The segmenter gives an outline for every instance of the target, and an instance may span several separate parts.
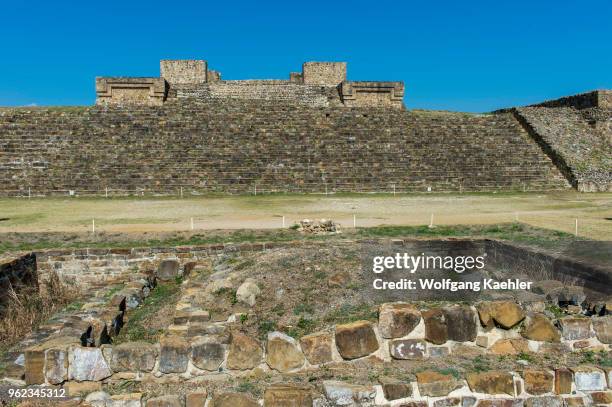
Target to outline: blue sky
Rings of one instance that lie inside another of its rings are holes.
[[[497,108],[530,103],[598,88],[612,88],[612,0],[568,1],[396,1],[228,1],[158,2],[18,1],[1,4],[0,105],[72,105],[93,104],[95,97],[94,76],[159,76],[159,59],[206,59],[211,68],[221,71],[224,79],[287,78],[289,72],[299,70],[303,61],[339,60],[348,62],[348,77],[353,80],[404,80],[406,88],[405,103],[410,108],[443,109],[465,111],[487,111]]]

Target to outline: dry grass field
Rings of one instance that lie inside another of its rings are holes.
[[[589,194],[573,192],[552,193],[425,194],[387,194],[293,195],[167,197],[91,198],[78,197],[54,198],[0,198],[0,233],[21,232],[90,232],[94,218],[96,231],[119,233],[187,231],[193,226],[194,230],[229,229],[269,229],[282,227],[284,216],[285,228],[302,219],[331,218],[346,228],[352,228],[354,219],[358,227],[389,225],[428,225],[433,217],[434,225],[465,225],[502,223],[515,221],[539,227],[574,233],[577,218],[579,236],[601,240],[612,240],[612,193]]]

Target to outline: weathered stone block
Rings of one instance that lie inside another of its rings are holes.
[[[315,365],[327,363],[332,361],[332,335],[328,332],[319,332],[299,338],[302,350],[309,363]]]
[[[350,324],[340,325],[336,326],[336,334],[335,332],[336,345],[341,356],[345,359],[355,359],[366,356],[378,350],[379,346],[374,330],[371,323],[367,321],[358,321]]]
[[[525,313],[519,305],[511,301],[496,301],[494,302],[484,302],[480,303],[476,306],[482,326],[487,328],[491,328],[497,325],[505,329],[509,329],[515,326],[525,318]]]
[[[528,339],[536,341],[555,342],[560,342],[560,334],[556,327],[552,323],[544,314],[534,313],[527,316],[523,331],[521,332],[522,336]]]
[[[113,371],[118,372],[149,372],[153,370],[158,355],[158,351],[155,345],[144,342],[128,342],[114,346],[110,361],[110,365]]]
[[[192,392],[187,394],[185,400],[185,407],[205,407],[206,402],[208,394],[206,390],[202,390],[204,391]]]
[[[112,403],[112,407],[141,407],[142,393],[130,393],[126,394],[115,395],[111,396]]]
[[[603,371],[595,368],[587,367],[577,367],[571,369],[574,374],[574,381],[576,386],[576,390],[581,391],[600,391],[605,389],[606,385],[606,379],[604,375]]]
[[[496,371],[488,371],[490,372],[474,373],[468,374],[466,378],[470,389],[474,392],[493,394],[507,394],[514,397],[514,386],[512,374],[508,372]]]
[[[418,310],[414,305],[406,303],[388,303],[380,306],[379,311],[379,328],[382,338],[398,338],[408,335],[418,324],[421,318],[420,312]]]
[[[162,281],[168,281],[174,279],[180,275],[180,266],[178,260],[171,259],[167,259],[160,262],[157,273],[157,278]]]
[[[445,343],[448,339],[448,333],[446,316],[441,308],[432,308],[432,309],[422,312],[422,316],[425,324],[425,339],[429,342],[439,345]]]
[[[375,400],[376,394],[376,389],[372,386],[353,385],[337,381],[323,381],[323,391],[328,401],[334,406],[346,406],[361,405],[358,403],[363,403],[367,405]]]
[[[298,342],[293,338],[280,332],[272,332],[268,334],[266,348],[266,361],[270,368],[283,372],[287,372],[302,367],[305,361],[305,358],[299,347]]]
[[[379,381],[382,387],[385,398],[390,401],[410,397],[412,394],[412,385],[409,383],[405,383],[393,378],[381,377]]]
[[[53,384],[59,384],[68,379],[68,351],[65,349],[49,349],[46,354],[45,376],[48,383]]]
[[[417,379],[417,383],[421,396],[439,397],[448,395],[452,391],[462,386],[460,385],[462,384],[451,375],[429,370],[430,371],[425,371],[416,373]]]
[[[514,338],[512,339],[499,339],[493,344],[489,350],[492,353],[498,355],[517,355],[521,353],[529,352],[529,348],[528,341],[524,339],[520,338]]]
[[[244,394],[238,393],[222,393],[214,396],[210,402],[209,407],[259,407],[259,404],[255,400],[248,396]]]
[[[243,334],[237,333],[232,333],[231,340],[227,362],[227,367],[230,369],[243,370],[254,368],[260,364],[262,360],[263,352],[259,342],[255,339],[249,337]]]
[[[426,342],[422,340],[414,339],[406,339],[404,340],[395,340],[389,341],[389,347],[390,355],[395,359],[423,359],[426,354]]]
[[[146,407],[182,407],[182,402],[180,397],[176,395],[166,395],[149,399],[146,403]]]
[[[525,399],[524,406],[527,407],[564,407],[563,399],[559,397],[555,396],[543,396],[541,397],[532,397]]]
[[[555,370],[555,394],[570,394],[572,391],[573,376],[572,372],[568,369],[564,368],[560,368]]]
[[[194,365],[199,368],[210,371],[214,371],[218,370],[224,359],[225,355],[225,347],[220,343],[216,337],[204,337],[194,341],[191,345],[191,359]]]
[[[312,407],[313,401],[311,391],[308,387],[295,385],[287,385],[280,384],[276,385],[273,385],[267,388],[264,393],[264,406],[266,407],[270,406],[275,407]]]
[[[189,343],[181,337],[175,336],[165,336],[160,339],[160,350],[159,371],[165,373],[184,373],[187,369],[189,359],[190,349]]]
[[[531,394],[535,395],[539,395],[547,393],[552,391],[553,387],[553,374],[547,371],[543,370],[528,369],[524,371],[523,375],[525,386],[525,391]]]
[[[603,343],[608,344],[612,344],[612,315],[609,315],[601,317],[595,318],[592,320],[593,324],[593,328],[598,340]]]
[[[99,381],[111,376],[112,372],[103,356],[102,351],[100,348],[71,347],[69,351],[69,380],[86,381]]]
[[[591,320],[588,318],[571,317],[567,317],[559,320],[561,328],[563,338],[569,340],[573,340],[586,339],[591,337]]]

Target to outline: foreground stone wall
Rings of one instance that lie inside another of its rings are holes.
[[[416,112],[371,108],[316,108],[256,100],[226,100],[222,103],[180,99],[160,107],[24,108],[0,109],[0,194],[6,196],[38,195],[75,193],[82,194],[118,194],[147,192],[175,194],[183,187],[185,193],[219,192],[236,193],[264,192],[387,191],[447,191],[536,190],[563,189],[569,186],[561,173],[511,114],[471,115],[458,113]]]

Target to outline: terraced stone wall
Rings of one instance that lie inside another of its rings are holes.
[[[569,186],[561,173],[511,114],[480,115],[434,112],[410,112],[393,109],[361,108],[318,108],[249,100],[232,100],[210,103],[186,98],[158,107],[22,108],[0,109],[0,194],[6,196],[67,194],[71,191],[79,194],[132,194],[148,193],[177,194],[181,187],[186,194],[210,192],[239,193],[264,192],[393,191],[457,191],[536,190],[563,189]]]

